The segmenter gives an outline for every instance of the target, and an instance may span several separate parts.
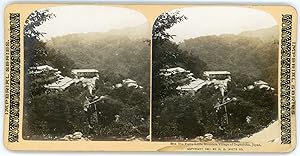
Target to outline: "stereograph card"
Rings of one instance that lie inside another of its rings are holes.
[[[296,146],[295,85],[295,68],[297,13],[292,6],[276,5],[220,5],[120,4],[35,4],[11,4],[6,7],[4,15],[5,40],[5,101],[4,124],[4,145],[11,150],[58,151],[185,151],[208,152],[291,152]]]

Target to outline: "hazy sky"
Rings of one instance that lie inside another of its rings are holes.
[[[42,24],[38,29],[40,32],[45,32],[44,39],[48,39],[52,37],[64,35],[72,33],[98,32],[106,32],[112,29],[121,29],[127,27],[132,27],[143,24],[147,22],[145,17],[140,13],[130,9],[113,7],[97,6],[84,6],[73,6],[53,7],[48,10],[56,15],[56,17]]]
[[[180,23],[173,26],[168,32],[175,34],[174,41],[176,42],[180,42],[186,39],[209,35],[232,34],[238,34],[244,31],[255,30],[264,28],[271,27],[277,24],[274,18],[269,14],[265,12],[258,10],[248,8],[232,7],[197,7],[191,8],[179,9],[180,13],[188,17],[188,19]]]

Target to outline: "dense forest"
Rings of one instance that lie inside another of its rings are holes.
[[[241,138],[249,136],[261,130],[277,119],[277,91],[278,39],[277,27],[268,28],[260,30],[243,32],[236,35],[230,34],[215,36],[204,36],[188,39],[180,43],[175,43],[172,39],[177,34],[169,34],[167,30],[177,24],[189,19],[178,11],[176,12],[167,12],[160,15],[156,20],[153,27],[152,36],[152,124],[152,139],[160,141],[191,141],[195,138],[200,138],[207,134],[212,134],[214,139],[223,140],[237,140]],[[203,79],[203,71],[216,70],[226,70],[231,72],[231,82],[228,83],[228,91],[225,96],[228,98],[234,98],[238,99],[227,106],[228,118],[228,124],[223,127],[216,110],[213,105],[217,103],[221,92],[211,85],[201,88],[199,92],[194,95],[179,95],[175,88],[179,85],[164,78],[160,73],[160,69],[171,68],[173,67],[181,67],[192,72],[195,77]],[[243,88],[259,80],[267,81],[271,86],[275,88],[275,91],[256,88],[251,90],[246,90]]]

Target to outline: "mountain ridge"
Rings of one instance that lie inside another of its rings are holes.
[[[273,85],[276,89],[277,83],[277,77],[278,52],[279,42],[278,37],[275,38],[274,34],[279,33],[275,27],[271,27],[267,29],[262,29],[249,32],[243,32],[237,35],[232,34],[220,35],[202,36],[195,38],[189,39],[179,44],[179,48],[184,51],[193,55],[199,58],[207,63],[207,70],[227,70],[231,72],[235,77],[241,77],[241,79],[262,80],[267,81]],[[268,37],[261,37],[261,34],[268,34]]]
[[[78,68],[94,68],[104,72],[110,72],[117,75],[121,75],[125,77],[135,79],[142,82],[147,82],[149,78],[149,72],[150,54],[150,48],[146,38],[139,36],[128,37],[128,31],[121,34],[117,31],[113,30],[113,32],[101,33],[103,32],[91,33],[84,33],[70,34],[58,37],[53,38],[46,42],[46,46],[55,50],[65,55],[75,62],[75,66]]]

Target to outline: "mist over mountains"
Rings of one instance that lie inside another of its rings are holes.
[[[108,32],[98,32],[71,34],[53,38],[47,42],[47,46],[55,49],[66,55],[74,61],[77,68],[95,68],[99,70],[112,72],[118,74],[128,77],[134,78],[140,81],[148,82],[150,63],[150,47],[146,41],[148,34],[147,26],[141,24],[140,26],[117,30],[112,30]],[[215,36],[203,36],[186,40],[179,44],[179,48],[203,61],[207,64],[206,70],[229,70],[234,76],[246,79],[257,80],[261,79],[267,81],[275,87],[277,86],[278,44],[278,27],[274,26],[269,28],[243,32],[237,35],[230,34]],[[203,69],[198,70],[203,72]]]
[[[239,36],[247,37],[252,38],[259,38],[261,41],[266,42],[277,40],[278,40],[279,33],[278,28],[279,30],[278,26],[274,26],[272,27],[267,28],[251,31],[246,31],[239,34]]]
[[[134,39],[146,38],[150,38],[151,36],[149,29],[150,25],[147,24],[147,23],[143,23],[145,24],[134,26],[135,27],[130,27],[122,29],[113,29],[106,33],[115,36],[126,36],[131,39],[136,40]]]
[[[94,68],[106,72],[110,72],[115,74],[119,74],[125,77],[135,79],[143,82],[147,82],[149,78],[150,48],[149,44],[146,37],[149,36],[147,32],[147,25],[144,24],[136,27],[132,27],[118,30],[112,30],[108,32],[95,32],[85,33],[71,34],[63,36],[52,38],[51,40],[47,41],[47,45],[49,48],[53,48],[66,55],[75,62],[76,68]]]
[[[191,54],[207,63],[207,70],[227,70],[231,72],[234,77],[238,77],[241,79],[246,79],[257,80],[261,79],[270,83],[275,87],[277,86],[277,77],[278,69],[277,71],[278,59],[278,28],[277,26],[269,28],[243,32],[237,35],[231,34],[222,35],[216,36],[205,36],[184,40],[184,42],[180,43],[179,48],[186,52]]]

